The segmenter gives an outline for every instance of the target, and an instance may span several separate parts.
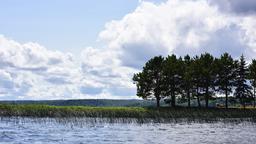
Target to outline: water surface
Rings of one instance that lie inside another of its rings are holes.
[[[256,143],[256,125],[250,122],[228,123],[221,122],[207,123],[188,123],[184,122],[170,123],[164,123],[160,124],[154,123],[141,124],[131,123],[96,123],[88,122],[85,120],[74,120],[74,122],[46,118],[42,119],[36,119],[28,118],[24,119],[18,118],[1,118],[0,125],[0,144],[10,143],[29,144],[33,143],[38,144],[44,143],[55,144],[59,143],[64,144],[76,143],[77,144],[85,144],[89,143],[96,144],[119,144],[123,143],[132,144],[136,143],[141,144],[162,144],[166,143],[189,144],[208,143],[215,144],[224,143],[237,144],[241,143],[246,144]]]

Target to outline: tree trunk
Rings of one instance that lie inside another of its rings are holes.
[[[243,105],[244,111],[246,107],[245,102],[244,96],[243,95],[242,102]]]
[[[175,107],[176,102],[175,95],[172,91],[171,98],[171,106],[174,107]]]
[[[156,99],[157,103],[157,108],[161,107],[160,106],[160,98],[159,95]]]
[[[188,102],[188,106],[190,109],[191,105],[190,98],[190,94],[189,90],[187,90],[187,94]]]
[[[209,89],[207,85],[206,89],[205,102],[205,107],[208,108],[209,102],[209,90],[207,89]]]
[[[226,97],[225,98],[225,108],[228,109],[228,92],[226,87],[225,94]]]
[[[254,102],[254,109],[255,107],[256,102],[255,97],[255,93],[256,91],[254,86],[254,98],[253,96]]]
[[[199,109],[201,107],[200,100],[199,96],[197,94],[197,99]]]
[[[198,107],[200,108],[201,107],[199,95],[199,88],[197,86],[197,97]]]

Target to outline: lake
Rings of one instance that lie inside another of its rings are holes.
[[[188,123],[184,122],[166,123],[149,123],[145,124],[131,123],[113,123],[93,122],[93,120],[81,119],[70,120],[45,118],[38,119],[28,118],[1,118],[0,123],[0,144],[12,143],[27,144],[39,144],[43,143],[54,144],[69,144],[73,143],[78,144],[86,144],[90,143],[95,144],[121,144],[123,143],[132,144],[136,143],[141,144],[162,144],[166,143],[189,144],[207,143],[214,144],[214,143],[218,144],[222,143],[239,144],[241,143],[246,144],[251,144],[256,142],[256,124],[249,122],[223,122],[201,123],[192,122]]]

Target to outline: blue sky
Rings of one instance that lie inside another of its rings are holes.
[[[133,11],[138,6],[138,0],[131,0],[127,1],[113,0],[104,1],[100,0],[95,0],[91,1],[85,0],[41,0],[37,1],[33,0],[9,0],[5,1],[1,1],[0,8],[0,32],[4,35],[12,38],[20,42],[25,42],[30,41],[37,42],[48,48],[64,51],[70,51],[76,53],[80,53],[81,49],[89,45],[94,45],[99,32],[103,29],[106,22],[116,19],[121,19],[126,14]]]
[[[30,0],[10,0],[6,1],[1,1],[0,10],[0,33],[21,42],[31,41],[39,43],[50,49],[56,50],[55,49],[67,52],[72,52],[78,55],[83,48],[89,45],[97,45],[96,40],[100,31],[104,29],[105,22],[121,19],[125,15],[133,11],[138,6],[139,2],[138,0],[131,0],[127,1],[113,0],[104,1],[100,0],[95,0],[91,1],[85,0],[42,0],[38,1]],[[153,2],[157,3],[163,0],[150,0]]]
[[[133,74],[140,71],[145,62],[153,56],[174,54],[181,56],[188,54],[193,55],[208,52],[215,56],[219,56],[226,51],[236,58],[243,54],[248,61],[256,57],[256,0],[250,0],[131,0],[127,1],[115,0],[102,1],[96,0],[91,1],[79,0],[42,0],[38,1],[30,0],[1,0],[0,5],[0,100],[39,99],[84,99],[88,98],[125,99],[136,98],[136,87],[132,81]]]

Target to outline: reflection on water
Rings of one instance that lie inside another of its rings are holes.
[[[147,144],[164,143],[192,144],[205,143],[228,143],[232,144],[237,143],[246,143],[250,144],[256,142],[256,125],[250,122],[228,123],[221,122],[207,123],[188,123],[184,122],[170,123],[163,123],[159,124],[155,123],[140,124],[134,123],[110,123],[98,122],[101,120],[95,120],[96,122],[89,121],[86,119],[73,119],[72,122],[69,120],[44,118],[40,119],[25,118],[27,119],[19,118],[1,118],[0,125],[0,143],[34,143],[38,144],[43,143],[65,143],[63,144],[78,143],[83,144],[92,143],[99,144],[104,143],[108,144],[123,143],[143,143]]]

